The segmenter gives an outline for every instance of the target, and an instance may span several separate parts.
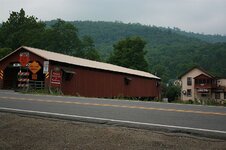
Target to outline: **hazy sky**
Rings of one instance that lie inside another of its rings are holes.
[[[139,23],[149,25],[153,25],[167,27],[178,27],[183,30],[209,34],[222,34],[226,35],[226,0],[0,0],[0,22],[7,20],[10,12],[15,11],[19,11],[22,7],[28,15],[33,15],[44,21],[59,18],[72,21],[75,20],[82,20],[105,21],[121,21],[127,23]]]

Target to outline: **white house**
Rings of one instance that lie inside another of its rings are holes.
[[[199,67],[193,67],[181,75],[179,78],[181,82],[181,100],[188,101],[186,100],[203,99],[211,99],[222,100],[226,100],[226,78],[219,78],[215,77],[203,69]]]

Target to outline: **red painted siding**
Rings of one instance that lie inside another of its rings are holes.
[[[68,68],[71,70],[75,72],[76,73],[70,81],[63,81],[62,87],[62,91],[67,94],[77,95],[91,97],[115,97],[119,96],[132,97],[158,97],[159,95],[159,87],[157,87],[157,80],[130,75],[120,73],[116,73],[108,71],[104,71],[100,70],[81,67],[75,67],[73,68]],[[129,84],[127,85],[125,84],[124,79],[126,77],[132,78]]]
[[[76,66],[64,63],[60,63],[52,61],[50,61],[50,67],[49,65],[50,70],[57,66],[58,67],[65,70],[69,70],[75,72],[73,76],[70,81],[62,80],[62,90],[64,94],[69,95],[78,95],[88,97],[115,97],[119,96],[132,97],[158,97],[160,88],[156,85],[159,80],[153,79],[132,75],[102,70]],[[18,62],[19,53],[26,50],[22,49],[12,54],[0,63],[0,69],[4,70],[9,64],[13,63]],[[39,64],[43,66],[44,59],[30,52],[30,60],[32,61],[36,60]],[[128,85],[124,83],[125,77],[130,78],[131,80]],[[49,86],[50,78],[45,79],[45,84],[47,88]],[[2,82],[0,79],[0,88],[2,88]],[[42,68],[39,72],[42,72]]]

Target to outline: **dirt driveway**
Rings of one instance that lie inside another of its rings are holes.
[[[85,123],[70,121],[59,120],[55,119],[43,118],[31,116],[23,116],[15,114],[4,113],[0,113],[0,149],[3,150],[25,150],[30,149],[28,150],[38,149],[42,150],[46,149],[55,150],[79,149],[83,150],[108,149],[114,149],[118,150],[120,149],[127,150],[135,149],[133,150],[146,149],[208,149],[226,149],[226,141],[224,140],[205,138],[192,136],[184,134],[172,133],[168,133],[146,130],[140,129],[136,129],[121,127],[99,124]]]

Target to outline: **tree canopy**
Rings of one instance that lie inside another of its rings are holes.
[[[0,48],[2,48],[0,53],[0,57],[3,57],[3,55],[23,45],[40,48],[69,55],[81,57],[94,60],[100,60],[99,54],[95,47],[94,43],[91,37],[82,39],[82,41],[78,36],[78,31],[76,27],[72,24],[64,21],[58,18],[50,27],[46,27],[45,23],[40,21],[34,16],[27,16],[22,8],[19,12],[11,12],[10,16],[6,22],[3,22],[2,26],[0,26]],[[83,54],[79,53],[83,50]]]
[[[49,28],[47,28],[45,32],[46,32],[44,37],[45,41],[49,41],[45,44],[44,49],[45,49],[49,50],[66,54],[71,55],[75,55],[76,51],[76,50],[80,49],[81,45],[81,42],[77,35],[77,33],[78,31],[76,27],[71,24],[60,19],[57,19],[56,23],[54,24]]]
[[[84,36],[82,39],[82,49],[79,51],[81,52],[76,55],[90,60],[94,60],[101,61],[100,55],[99,54],[95,47],[95,45],[93,39],[89,36]]]
[[[146,41],[146,45],[144,49],[147,53],[145,57],[149,65],[148,69],[154,74],[155,74],[161,78],[163,82],[167,82],[171,79],[175,79],[181,74],[190,68],[194,66],[199,66],[205,69],[214,75],[219,76],[225,76],[226,72],[225,67],[226,61],[225,57],[226,51],[226,36],[218,35],[210,35],[196,34],[194,33],[181,31],[177,28],[173,29],[153,26],[142,25],[137,23],[129,23],[127,24],[120,22],[88,21],[74,21],[73,24],[78,28],[79,32],[79,36],[87,35],[91,36],[94,40],[97,48],[100,52],[102,59],[107,59],[114,48],[112,45],[117,42],[117,41],[126,37],[136,36],[140,37]]]
[[[37,21],[37,18],[33,16],[27,16],[26,17],[25,12],[22,8],[20,11],[21,12],[12,12],[10,15],[10,16],[6,22],[3,22],[3,23],[0,29],[0,38],[1,44],[0,42],[0,47],[9,47],[7,48],[15,49],[21,46],[21,45],[34,46],[38,46],[39,44],[41,35],[45,29],[45,25],[43,22]]]
[[[12,51],[12,49],[10,48],[0,48],[0,59],[4,57]]]
[[[108,61],[113,64],[114,64],[130,68],[135,69],[141,70],[148,71],[148,64],[146,60],[145,61],[145,57],[146,51],[145,53],[144,49],[146,42],[139,37],[129,37],[119,41],[115,44],[113,46],[114,48],[112,53]]]
[[[197,65],[205,69],[215,76],[225,76],[226,72],[225,66],[226,62],[226,36],[216,35],[208,35],[189,33],[180,30],[176,28],[175,29],[152,26],[147,26],[139,24],[125,24],[121,22],[106,22],[100,21],[96,22],[90,21],[79,21],[67,22],[59,19],[45,22],[39,21],[35,16],[27,16],[22,8],[19,12],[11,12],[8,20],[0,25],[0,58],[3,57],[10,52],[23,45],[39,48],[47,49],[47,50],[94,60],[108,61],[112,63],[136,69],[149,71],[161,78],[163,82],[167,82],[171,79],[175,79],[186,70]],[[130,46],[131,44],[135,47]],[[149,64],[147,68],[147,63]]]

